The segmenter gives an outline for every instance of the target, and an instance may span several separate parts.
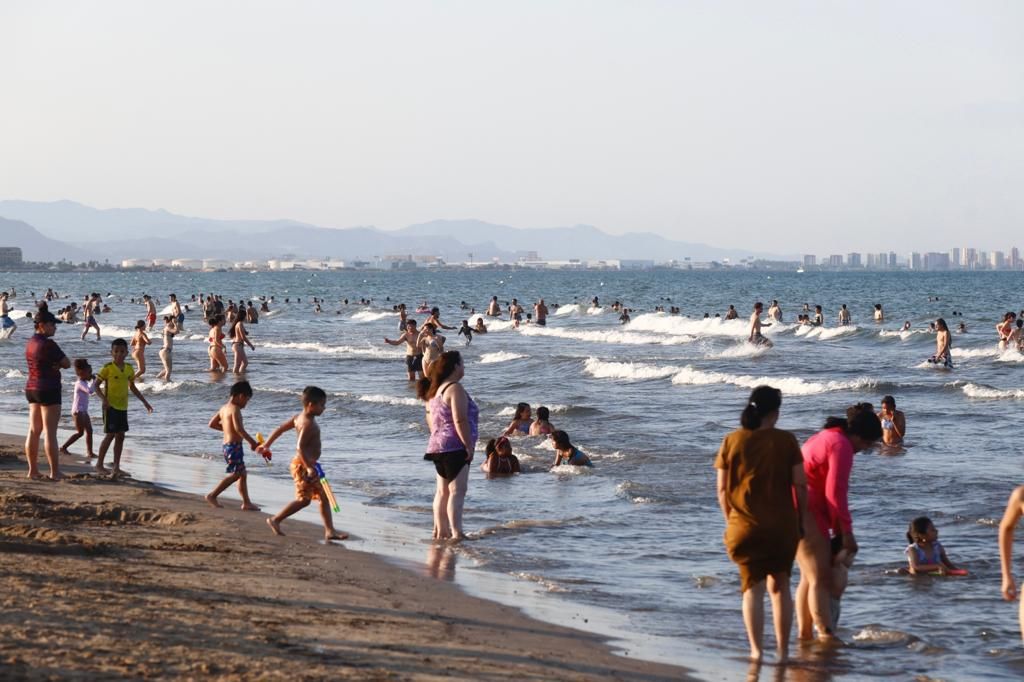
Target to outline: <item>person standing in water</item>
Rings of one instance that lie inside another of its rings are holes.
[[[384,337],[384,342],[395,347],[405,342],[406,348],[405,364],[407,368],[408,381],[415,381],[417,372],[422,375],[423,368],[422,361],[422,354],[418,347],[419,334],[416,321],[409,318],[406,322],[406,329],[397,339],[393,340]]]
[[[179,332],[179,328],[176,319],[173,315],[164,315],[164,328],[162,332],[163,346],[158,353],[163,366],[163,370],[156,377],[169,382],[172,369],[172,353],[174,336]]]
[[[893,396],[887,394],[881,401],[881,409],[878,415],[883,431],[883,442],[887,445],[898,445],[902,443],[906,433],[906,422],[904,413],[896,408],[896,402]]]
[[[851,316],[846,304],[842,304],[840,310],[838,314],[838,321],[840,325],[849,325],[851,321]]]
[[[534,322],[540,326],[546,326],[546,319],[549,313],[549,311],[545,303],[543,297],[534,305]]]
[[[777,656],[780,663],[787,659],[793,615],[793,603],[790,586],[792,567],[803,531],[802,520],[807,504],[807,485],[800,446],[792,433],[775,428],[782,400],[781,391],[769,386],[759,386],[753,390],[740,416],[740,428],[724,437],[716,459],[718,500],[726,523],[725,544],[730,557],[740,568],[743,616],[751,649],[750,658],[759,662],[763,656],[764,602],[766,587],[771,599],[774,616]]]
[[[426,403],[426,418],[430,433],[424,459],[433,462],[436,472],[436,486],[433,507],[434,528],[432,537],[436,540],[461,540],[466,537],[462,525],[464,504],[468,486],[469,471],[478,438],[478,408],[460,382],[464,375],[464,367],[459,351],[447,351],[432,365],[427,377],[421,380],[417,387],[417,396]]]
[[[797,555],[801,576],[796,595],[796,609],[799,639],[813,640],[815,627],[822,641],[833,641],[839,617],[840,600],[846,587],[847,571],[859,547],[854,536],[848,500],[849,481],[855,453],[868,448],[882,437],[881,423],[876,415],[864,404],[850,409],[846,418],[828,417],[822,430],[806,441],[802,448],[803,464],[808,486],[807,507],[804,524],[804,535],[799,544]]]
[[[1024,512],[1024,486],[1020,486],[1013,491],[1009,499],[1002,519],[999,526],[999,548],[1002,582],[1002,593],[1005,600],[1014,601],[1019,599],[1019,590],[1012,568],[1012,552],[1015,530]],[[1020,600],[1018,615],[1021,635],[1024,639],[1024,600]]]
[[[759,301],[754,304],[753,311],[750,318],[750,332],[748,337],[748,341],[753,344],[758,346],[765,345],[772,345],[761,333],[762,326],[766,327],[771,325],[771,323],[762,323],[760,317],[763,307],[762,303]]]
[[[947,324],[943,318],[938,318],[934,324],[936,331],[936,354],[928,361],[937,364],[942,364],[947,368],[952,369],[953,365],[951,357],[951,336]]]

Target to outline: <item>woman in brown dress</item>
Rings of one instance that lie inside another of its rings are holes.
[[[740,568],[743,616],[751,648],[751,659],[758,661],[763,657],[764,599],[766,584],[772,603],[778,660],[786,661],[793,614],[790,574],[802,532],[801,521],[806,504],[806,483],[800,447],[793,434],[775,428],[782,399],[780,390],[767,386],[759,386],[753,390],[740,418],[741,427],[724,438],[716,459],[718,500],[726,522],[725,543],[729,556]]]

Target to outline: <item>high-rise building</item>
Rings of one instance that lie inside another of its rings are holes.
[[[887,254],[883,252],[878,252],[876,259],[876,267],[884,270],[887,266],[888,261]]]
[[[976,249],[967,247],[962,250],[962,268],[972,270],[977,269],[978,261],[978,253]]]
[[[866,256],[866,264],[865,264],[868,269],[873,269],[877,268],[877,255],[873,253],[868,253]]]
[[[1004,251],[995,251],[990,254],[990,265],[992,269],[1001,270],[1006,267]]]
[[[846,263],[848,267],[853,268],[858,268],[862,267],[861,258],[861,253],[852,252],[847,255],[847,259]]]
[[[1022,265],[1019,251],[1017,247],[1012,247],[1010,251],[1009,267],[1013,270],[1020,270]]]
[[[889,253],[889,269],[897,269],[897,254],[891,250]]]
[[[950,259],[948,253],[929,252],[923,255],[922,262],[923,269],[932,271],[949,269]]]
[[[815,255],[803,255],[803,263],[804,267],[815,267],[816,265],[817,259]]]
[[[834,254],[829,256],[828,261],[829,267],[842,267],[843,263],[843,256]]]
[[[911,270],[922,270],[922,263],[921,254],[917,252],[910,252],[908,259],[908,264]]]
[[[950,248],[949,254],[949,258],[951,267],[955,268],[959,268],[963,267],[962,258],[962,249],[958,247]]]

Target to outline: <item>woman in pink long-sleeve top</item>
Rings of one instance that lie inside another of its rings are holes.
[[[833,636],[839,616],[839,600],[846,585],[846,571],[857,549],[847,497],[854,453],[869,447],[882,437],[881,425],[871,406],[866,403],[849,409],[847,419],[829,417],[822,431],[809,438],[802,448],[807,485],[807,515],[804,521],[805,534],[799,545],[797,555],[801,576],[796,595],[796,609],[799,639],[811,639],[814,635],[812,626],[817,627],[819,638],[828,639]]]

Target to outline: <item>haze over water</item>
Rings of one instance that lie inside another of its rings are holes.
[[[486,481],[474,463],[467,504],[467,529],[475,539],[458,548],[458,559],[544,588],[553,600],[606,607],[626,616],[632,637],[662,636],[672,645],[663,654],[689,664],[692,646],[714,647],[721,660],[703,660],[709,670],[746,654],[737,572],[722,548],[723,523],[715,500],[713,458],[722,437],[733,428],[751,387],[765,382],[784,390],[781,426],[804,439],[850,403],[894,395],[908,418],[907,449],[896,454],[858,453],[849,493],[860,551],[843,604],[840,635],[850,646],[810,665],[814,680],[916,675],[952,679],[1020,679],[1024,671],[1015,606],[1000,601],[996,527],[1009,491],[1022,480],[1017,424],[1024,415],[1023,356],[997,353],[993,326],[1003,311],[1020,309],[1014,273],[543,272],[482,270],[437,272],[6,274],[0,286],[16,287],[21,314],[49,286],[79,302],[86,291],[110,292],[111,315],[100,315],[104,342],[80,342],[80,327],[59,326],[55,339],[70,357],[87,356],[97,368],[108,358],[109,339],[128,333],[145,309],[128,303],[130,296],[216,292],[233,299],[275,295],[274,313],[248,328],[255,346],[248,377],[257,392],[245,415],[250,429],[268,431],[297,409],[301,387],[318,383],[330,396],[323,423],[325,466],[344,505],[358,501],[396,524],[394,532],[422,541],[430,536],[433,468],[421,459],[427,437],[423,411],[405,378],[401,349],[383,345],[383,336],[397,337],[396,302],[438,304],[448,325],[462,321],[461,300],[483,311],[489,297],[563,304],[542,329],[497,322],[469,346],[448,331],[448,348],[463,351],[466,387],[481,407],[480,447],[508,424],[515,402],[550,406],[553,420],[595,461],[594,469],[547,471],[554,452],[539,439],[513,439],[525,472],[516,478]],[[129,443],[175,458],[207,458],[210,471],[222,472],[218,436],[205,427],[211,413],[224,401],[231,378],[214,382],[206,372],[206,326],[194,310],[175,344],[174,382],[145,381],[143,389],[158,412],[149,418],[132,405]],[[972,571],[965,579],[911,578],[891,575],[902,564],[907,522],[919,514],[930,515],[952,560]],[[31,330],[23,320],[14,340],[0,342],[0,407],[24,416],[24,343]],[[780,300],[785,323],[765,330],[776,346],[765,352],[745,346],[746,315],[754,301]],[[926,323],[942,315],[955,329],[961,311],[969,333],[954,336],[954,372],[923,367],[935,344]],[[826,329],[798,329],[792,324],[802,302],[825,306]],[[290,486],[284,466],[265,468],[249,455],[255,489],[269,481]],[[588,309],[595,294],[605,306],[617,300],[635,309],[632,323],[623,327],[612,312]],[[702,320],[704,312],[723,313],[731,303],[741,312],[741,321]],[[854,314],[853,326],[835,328],[836,311],[845,302]],[[879,326],[870,320],[872,304],[883,303],[888,320]],[[682,317],[651,313],[655,305],[679,305]],[[314,295],[330,301],[319,316],[311,312]],[[157,333],[147,359],[158,372]],[[375,306],[339,305],[372,296]],[[898,332],[907,319],[913,332]]]

